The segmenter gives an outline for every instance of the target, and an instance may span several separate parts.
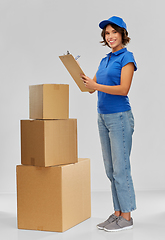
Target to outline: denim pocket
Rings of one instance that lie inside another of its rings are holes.
[[[134,133],[134,117],[132,111],[130,110],[131,111],[127,111],[127,113],[130,125]]]

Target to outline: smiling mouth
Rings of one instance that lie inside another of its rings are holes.
[[[113,44],[116,40],[111,40],[113,41],[109,41],[108,40],[109,44]]]

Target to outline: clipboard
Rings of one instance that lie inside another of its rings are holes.
[[[66,55],[60,56],[59,57],[62,62],[72,77],[79,88],[82,92],[91,92],[92,90],[85,87],[85,86],[82,79],[81,78],[80,74],[81,74],[85,75],[81,68],[75,59],[72,55],[73,54],[67,53]]]

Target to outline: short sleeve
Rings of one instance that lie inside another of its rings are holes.
[[[130,62],[133,62],[134,64],[134,71],[138,70],[137,69],[137,65],[132,52],[125,52],[127,53],[123,56],[122,63],[122,67],[123,67]]]

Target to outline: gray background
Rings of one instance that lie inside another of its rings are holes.
[[[97,94],[81,93],[57,56],[64,54],[68,49],[74,56],[81,55],[79,62],[86,75],[92,78],[96,71],[102,57],[109,52],[109,48],[102,46],[99,42],[101,38],[98,23],[114,15],[120,16],[126,21],[131,41],[127,48],[133,52],[138,65],[138,70],[135,74],[129,96],[135,118],[135,132],[133,140],[133,149],[131,158],[133,178],[136,190],[165,190],[165,184],[164,170],[165,166],[164,152],[165,134],[164,124],[165,120],[164,107],[164,56],[165,52],[164,43],[165,38],[164,25],[164,2],[160,0],[155,1],[141,0],[137,1],[129,0],[117,0],[113,1],[107,0],[98,1],[94,0],[10,0],[0,0],[0,111],[1,115],[0,122],[0,192],[16,192],[15,166],[21,163],[20,154],[20,119],[29,119],[29,85],[53,83],[69,84],[70,92],[70,118],[78,118],[78,157],[86,157],[91,159],[91,187],[93,191],[104,191],[109,190],[110,186],[109,182],[105,175],[97,127],[97,113],[96,108]]]

